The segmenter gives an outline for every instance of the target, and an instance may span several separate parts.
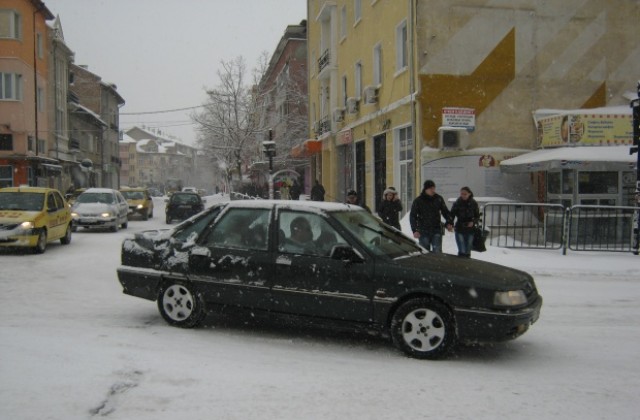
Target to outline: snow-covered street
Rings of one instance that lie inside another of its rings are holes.
[[[112,419],[411,419],[640,419],[640,258],[629,253],[570,252],[566,257],[554,250],[514,250],[495,248],[475,257],[519,268],[531,272],[544,299],[540,320],[523,336],[514,341],[491,346],[462,347],[449,359],[435,362],[408,359],[384,339],[370,336],[286,328],[270,323],[208,319],[206,327],[190,330],[171,327],[162,320],[155,303],[124,295],[116,276],[122,239],[133,232],[165,226],[163,200],[157,198],[153,220],[129,222],[129,228],[115,233],[78,230],[69,245],[50,244],[43,255],[0,252],[0,343],[0,419],[84,419],[105,417]],[[452,234],[445,235],[445,252],[456,253]]]

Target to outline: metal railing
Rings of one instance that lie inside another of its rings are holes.
[[[608,251],[633,252],[633,225],[638,208],[623,206],[608,206],[576,205],[568,209],[567,218],[568,222],[567,237],[567,248],[576,251]]]
[[[636,252],[633,248],[633,237],[634,221],[639,209],[635,207],[621,206],[605,206],[577,205],[567,208],[559,204],[529,203],[487,203],[483,208],[483,229],[487,231],[487,245],[506,248],[562,249],[565,254],[567,249],[575,251],[595,251]]]

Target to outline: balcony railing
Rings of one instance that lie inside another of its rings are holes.
[[[321,55],[319,59],[318,60],[318,72],[320,72],[330,64],[330,53],[329,49],[326,49]]]

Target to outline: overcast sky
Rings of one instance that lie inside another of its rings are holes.
[[[171,110],[201,105],[205,99],[204,88],[218,85],[217,71],[221,60],[228,61],[238,56],[243,56],[249,69],[254,68],[261,53],[265,51],[271,56],[287,25],[300,23],[306,17],[306,0],[44,0],[47,7],[55,15],[60,15],[66,44],[75,52],[75,64],[86,65],[105,82],[115,83],[126,102],[120,114]],[[180,137],[184,143],[194,144],[195,134],[188,115],[193,111],[183,111],[142,115],[121,115],[120,127],[125,130],[134,125],[158,126],[164,132]]]

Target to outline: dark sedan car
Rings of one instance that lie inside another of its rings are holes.
[[[207,312],[228,309],[242,309],[309,322],[378,331],[390,335],[397,348],[413,357],[431,359],[443,357],[459,342],[511,340],[524,333],[538,318],[542,301],[532,277],[527,273],[495,264],[443,254],[429,254],[412,239],[383,223],[362,208],[337,203],[277,201],[233,201],[215,206],[171,229],[143,232],[123,241],[122,264],[116,271],[124,293],[157,302],[160,313],[169,324],[181,327],[194,327],[200,323]]]
[[[168,224],[175,220],[184,220],[204,210],[204,200],[195,192],[175,192],[166,201],[165,214],[166,212],[166,223]]]

